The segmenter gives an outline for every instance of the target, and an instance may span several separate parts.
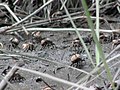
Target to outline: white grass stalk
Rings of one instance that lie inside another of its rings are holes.
[[[47,13],[46,15],[47,11],[46,13],[47,9],[47,7],[45,7],[44,10],[44,15],[46,19],[47,17]],[[47,3],[46,2],[46,0],[43,0],[43,4]]]
[[[96,35],[99,41],[99,24],[100,26],[99,21],[99,0],[96,0]],[[100,61],[100,54],[98,50],[97,45],[95,45],[96,51],[96,64],[98,65]]]
[[[46,78],[59,82],[65,84],[70,85],[76,87],[78,87],[85,90],[89,90],[90,89],[82,85],[79,85],[75,83],[62,79],[55,77],[51,75],[40,72],[28,69],[19,67],[16,67],[17,69],[29,72],[34,74],[39,75]]]
[[[13,4],[14,5],[20,0],[15,0]]]
[[[28,28],[25,30],[30,31],[52,31],[56,32],[61,31],[75,31],[75,29],[73,28]],[[119,30],[118,29],[112,30],[99,29],[99,32],[104,32],[109,33],[118,32],[119,34]],[[83,28],[77,28],[77,32],[78,31],[91,32],[91,29]],[[6,32],[19,31],[17,29],[13,29]],[[96,32],[96,29],[95,30]],[[20,29],[20,31],[21,31],[21,30]]]
[[[64,7],[64,6],[68,0],[64,0],[64,1],[60,9],[61,11]]]

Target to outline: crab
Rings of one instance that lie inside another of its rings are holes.
[[[34,43],[30,42],[22,44],[22,48],[23,50],[28,52],[30,50],[31,51],[35,50],[35,48]]]
[[[72,46],[75,50],[75,51],[79,50],[82,45],[80,41],[81,40],[74,39],[76,40],[72,41]]]
[[[73,56],[72,54],[71,61],[72,64],[70,65],[73,66],[77,68],[81,68],[82,66],[86,64],[85,60],[83,60],[80,56],[80,54],[74,54]]]
[[[40,42],[42,39],[41,34],[38,30],[38,32],[34,32],[32,33],[33,37],[33,40],[37,41],[35,42]]]
[[[99,38],[101,43],[107,43],[112,41],[112,36],[108,34],[100,33],[100,34]]]
[[[12,48],[15,48],[13,49],[17,48],[20,42],[17,38],[13,37],[9,39],[9,43],[8,47],[10,51]]]
[[[116,39],[118,40],[113,40],[112,43],[112,50],[116,45],[117,47],[120,43],[120,39]]]
[[[54,49],[55,45],[51,39],[50,38],[46,38],[46,39],[41,40],[41,44],[42,48],[48,47],[52,46]]]
[[[113,32],[112,34],[112,38],[115,39],[116,39],[120,38],[120,34],[118,30],[117,32]]]
[[[76,38],[72,41],[72,47],[76,50],[74,51],[80,50],[80,49],[82,46],[82,44],[78,37]],[[82,37],[82,38],[85,44],[86,43],[87,45],[91,45],[91,44],[93,40],[92,41],[92,37],[93,36],[89,35],[86,37]]]
[[[22,82],[26,79],[17,72],[15,72],[10,80],[11,83]]]

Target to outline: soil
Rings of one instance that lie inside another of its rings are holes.
[[[1,4],[0,11],[0,83],[5,76],[11,69],[16,63],[22,62],[22,68],[36,71],[51,75],[55,77],[75,83],[82,79],[87,74],[77,71],[81,69],[90,73],[94,68],[85,51],[83,47],[78,48],[74,48],[74,45],[72,45],[73,40],[77,37],[77,33],[70,31],[55,31],[57,32],[40,31],[42,39],[46,39],[46,40],[50,39],[49,44],[41,45],[40,41],[36,41],[36,39],[32,37],[33,32],[31,30],[27,36],[24,32],[20,30],[22,29],[21,25],[25,26],[25,28],[53,28],[73,28],[73,27],[64,8],[62,9],[63,6],[60,0],[56,0],[50,1],[49,5],[45,4],[43,5],[47,0],[42,1],[38,0],[31,0],[31,2],[28,0],[1,0],[0,3],[4,3],[6,2],[5,7]],[[25,71],[21,70],[17,70],[14,74],[9,81],[8,85],[6,86],[4,90],[66,90],[72,86],[70,86],[53,80],[48,78]],[[99,28],[106,30],[120,30],[120,14],[119,10],[120,6],[120,0],[100,0],[100,8],[99,12],[100,20]],[[69,0],[65,5],[77,28],[89,28],[85,14],[84,10],[82,6],[82,2],[79,0]],[[89,83],[88,82],[95,77],[92,77],[80,83],[87,82],[86,87],[94,86],[98,86],[101,88],[95,90],[107,90],[100,87],[108,86],[110,82],[109,81],[104,67],[100,68],[100,72],[104,71],[100,77],[102,79],[97,78]],[[112,40],[120,38],[120,32],[113,38],[113,33],[103,33],[108,35],[107,40],[101,41],[102,48],[105,55],[105,58],[112,50]],[[108,63],[112,75],[115,79],[120,81],[120,68],[119,70],[120,64],[120,57],[118,57]],[[89,11],[92,17],[93,22],[96,27],[96,4],[95,0],[86,0],[88,5]],[[95,54],[95,44],[93,40],[90,45],[88,42],[87,48],[88,47],[94,63],[96,63]],[[81,62],[75,62],[76,63],[71,62],[71,58],[75,53],[80,54],[80,58]],[[19,30],[15,32],[19,33],[19,35],[14,32],[15,31],[9,32],[10,31],[1,34],[5,30],[2,28],[10,26],[11,30]],[[80,35],[87,38],[87,40],[90,39],[89,34],[92,34],[89,32],[82,32],[81,30]],[[18,45],[11,43],[10,40],[12,38],[17,38],[20,42]],[[119,54],[120,50],[116,50],[109,58],[109,59]],[[24,50],[22,46],[29,42],[31,46],[27,46],[28,48]],[[18,18],[22,22],[18,24],[20,25],[16,24],[16,19],[15,14]],[[69,90],[79,90],[74,87]],[[93,74],[97,77],[98,72]],[[13,13],[9,11],[9,7],[13,12]],[[51,89],[47,88],[51,86]],[[27,18],[29,20],[24,20]],[[75,68],[70,68],[70,66]],[[112,37],[111,41],[110,37]],[[118,73],[117,75],[116,77],[116,73]],[[3,48],[2,46],[3,43]]]
[[[49,38],[52,40],[56,47],[54,49],[53,46],[46,46],[45,48],[41,49],[42,45],[41,47],[40,43],[35,43],[36,47],[35,51],[30,52],[32,51],[24,52],[21,45],[27,41],[31,41],[32,37],[30,36],[26,36],[24,32],[20,33],[19,33],[24,39],[25,40],[20,40],[20,44],[18,46],[21,48],[12,48],[11,52],[15,52],[19,53],[32,55],[51,60],[52,61],[56,61],[60,63],[65,64],[63,65],[57,64],[39,59],[20,57],[15,57],[18,59],[13,59],[12,57],[8,56],[2,56],[3,53],[1,51],[1,56],[0,71],[1,75],[2,73],[9,65],[10,67],[14,66],[15,62],[23,61],[24,63],[24,65],[22,67],[37,71],[49,74],[56,77],[73,82],[76,82],[82,78],[86,74],[77,71],[70,68],[65,67],[64,65],[71,65],[71,61],[70,60],[71,56],[75,53],[74,47],[72,47],[72,43],[73,39],[77,36],[75,32],[43,32],[42,30],[41,34],[43,38]],[[10,81],[15,88],[18,88],[15,90],[41,90],[46,87],[46,84],[42,81],[36,81],[39,77],[43,80],[55,90],[65,90],[70,87],[70,86],[45,78],[41,76],[37,75],[27,72],[19,70],[17,71],[19,74],[20,80],[14,80],[14,79]],[[82,47],[82,52],[77,52],[82,56],[80,57],[86,61],[86,64],[80,67],[82,69],[89,72],[93,69],[93,67],[90,62],[86,53]],[[10,45],[9,39],[12,37],[14,37],[14,35],[0,35],[0,43],[1,41],[4,45],[4,49],[10,51],[8,48],[9,43]],[[102,43],[103,50],[105,54],[105,55],[109,54],[112,49],[111,48],[112,42]],[[95,53],[94,55],[95,47],[94,49],[95,45],[93,41],[92,44],[88,46],[91,52],[92,57],[95,61]],[[115,73],[117,69],[118,69],[120,64],[116,65],[112,68],[112,73]],[[80,32],[81,35],[87,37],[89,33],[90,32]],[[116,58],[113,62],[110,62],[110,65],[114,64],[115,62],[119,61],[120,58]],[[10,87],[12,86],[6,85],[8,86],[4,89],[7,90],[12,90],[14,89]],[[93,82],[97,82],[98,85],[101,85],[100,81],[98,79]],[[111,57],[112,57],[120,52],[118,51],[116,51]],[[104,23],[101,28],[108,28]],[[102,77],[106,78],[106,73],[103,73]],[[2,80],[2,77],[0,77],[0,80]]]

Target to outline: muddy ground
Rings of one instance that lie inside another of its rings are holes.
[[[41,49],[41,47],[40,43],[35,43],[36,47],[35,51],[32,51],[24,52],[22,48],[22,44],[26,42],[26,41],[30,41],[32,37],[31,36],[27,37],[26,36],[24,32],[22,33],[18,33],[26,40],[20,40],[20,44],[18,46],[21,48],[17,48],[13,49],[13,47],[11,52],[15,52],[19,53],[32,55],[34,56],[38,56],[42,58],[48,59],[52,61],[58,62],[66,65],[70,65],[71,63],[70,59],[71,57],[75,52],[73,47],[71,47],[72,45],[72,40],[77,36],[75,32],[41,32],[42,37],[46,38],[50,38],[53,42],[55,44],[56,48],[53,48],[52,46]],[[15,62],[23,61],[24,63],[23,67],[37,71],[49,74],[59,78],[73,82],[76,82],[82,78],[85,74],[82,73],[72,69],[68,68],[63,65],[56,64],[39,59],[28,58],[22,57],[15,57],[17,58],[16,60],[8,56],[2,56],[3,53],[1,51],[0,68],[0,75],[9,65],[10,67],[14,66]],[[19,90],[42,90],[47,85],[42,81],[36,81],[37,78],[41,76],[39,76],[28,72],[18,70],[17,72],[19,73],[21,77],[20,80],[12,80],[10,81],[13,87],[18,89]],[[42,77],[41,77],[48,85],[53,86],[51,87],[55,89],[53,90],[65,90],[70,87],[70,86]],[[90,62],[90,61],[87,56],[86,52],[77,52],[82,56],[80,57],[86,61],[86,64],[80,67],[82,69],[89,72],[93,69],[93,67]],[[9,43],[9,39],[12,37],[15,37],[12,35],[0,35],[0,43],[1,41],[4,45],[4,49],[8,51],[10,51],[8,48]],[[112,44],[113,43],[110,42],[102,44],[103,50],[106,56],[112,49],[111,50]],[[92,57],[95,61],[94,57],[95,58],[94,52],[95,50],[94,46],[95,46],[94,42],[92,42],[92,44],[88,46],[91,52]],[[120,64],[113,66],[112,70],[112,73],[115,73],[118,68],[119,68]],[[86,36],[90,33],[88,32],[80,32],[80,35],[88,37]],[[7,90],[12,90],[14,89],[10,87],[12,86],[6,85],[8,86],[4,89]],[[111,65],[118,61],[120,58],[118,58],[113,61],[114,62],[110,62],[110,66]],[[112,57],[120,52],[118,51],[116,51],[111,57]],[[101,82],[100,84],[98,79],[93,82],[97,82],[98,85],[101,85]],[[103,28],[110,29],[105,25],[103,24]],[[106,78],[106,74],[105,72],[102,76],[105,78]],[[1,80],[2,80],[1,76],[0,79]],[[73,88],[72,90],[74,90]],[[107,80],[106,81],[107,83]]]
[[[75,83],[82,79],[86,74],[82,73],[72,68],[68,68],[72,63],[70,60],[72,55],[76,53],[80,54],[80,58],[86,62],[83,64],[79,63],[81,64],[77,67],[78,70],[81,69],[90,72],[94,69],[87,55],[82,46],[80,47],[78,51],[73,50],[76,49],[72,46],[72,42],[77,36],[78,35],[74,32],[66,31],[56,32],[40,31],[42,39],[49,38],[51,39],[52,43],[53,46],[46,46],[43,48],[40,43],[40,41],[36,42],[37,41],[33,39],[32,33],[34,32],[29,32],[29,33],[28,37],[23,31],[17,32],[20,34],[21,38],[13,32],[11,36],[10,33],[5,34],[0,34],[0,78],[0,82],[2,81],[5,76],[11,69],[16,63],[22,62],[22,68],[26,68],[32,70],[41,72]],[[8,6],[18,18],[17,21],[19,20],[23,20],[27,15],[29,20],[24,21],[18,25],[15,24],[16,20],[13,17],[13,13],[11,16],[9,9],[9,8],[1,8],[0,6],[0,33],[1,33],[1,30],[4,31],[1,27],[7,27],[9,26],[13,28],[10,30],[20,30],[22,29],[21,25],[25,26],[25,28],[61,28],[73,28],[73,27],[70,21],[66,12],[66,10],[60,8],[64,7],[63,6],[60,1],[61,0],[52,0],[55,2],[51,2],[47,7],[42,10],[41,10],[33,15],[31,15],[32,12],[36,11],[44,3],[42,0],[31,0],[31,2],[28,0],[1,0],[0,3],[6,3]],[[9,81],[10,83],[5,88],[5,90],[47,90],[49,89],[45,89],[46,86],[49,87],[53,88],[48,90],[52,90],[66,90],[71,87],[71,86],[40,76],[32,73],[20,70],[17,70],[17,71]],[[120,14],[119,10],[120,4],[120,0],[100,0],[100,29],[109,30],[119,30],[120,28]],[[85,13],[81,3],[80,0],[71,0],[67,2],[66,6],[70,15],[72,18],[77,28],[89,28],[87,22],[85,15]],[[96,11],[96,7],[95,0],[86,0],[87,2],[90,13],[91,14],[94,25],[96,25]],[[106,43],[106,40],[102,42],[102,47],[106,57],[112,50],[112,40],[108,37]],[[113,66],[111,69],[112,77],[113,75],[113,78],[117,71],[120,71],[120,69],[119,68],[120,64],[119,62],[120,57],[117,58],[111,61],[113,62],[108,63],[109,67]],[[27,42],[27,43],[32,41],[33,42],[34,41],[35,50],[31,51],[23,50],[22,45]],[[95,63],[95,44],[93,40],[90,45],[89,43],[87,46],[94,61]],[[103,88],[103,84],[101,80],[97,78],[90,83],[87,84],[88,87],[92,85],[98,85]],[[17,47],[13,48],[14,47],[9,47],[12,45],[10,41],[12,37],[18,38],[20,42]],[[107,87],[109,83],[109,81],[106,75],[106,71],[102,73],[101,77],[106,84]],[[80,32],[80,35],[89,39],[88,34],[89,36],[90,32]],[[109,58],[113,57],[120,53],[120,50],[118,50],[113,53]],[[116,78],[116,80],[120,79],[120,72],[119,73]],[[111,37],[114,34],[108,33],[104,33]],[[120,37],[120,32],[117,37],[111,39],[119,39]],[[106,69],[104,68],[103,68],[99,71],[103,71]],[[32,16],[31,19],[28,15]],[[98,73],[95,73],[96,77]],[[70,90],[74,90],[76,89],[72,89]],[[114,65],[116,63],[118,64]],[[46,1],[48,0],[43,0]],[[3,48],[2,46],[3,43]],[[86,82],[88,81],[83,81]]]

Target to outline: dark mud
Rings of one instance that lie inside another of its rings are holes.
[[[23,37],[26,40],[20,40],[20,42],[19,47],[21,48],[12,49],[12,52],[16,52],[16,51],[20,53],[25,54],[27,53],[32,55],[34,56],[38,56],[43,58],[48,59],[52,61],[56,61],[66,65],[71,65],[71,61],[70,60],[71,56],[75,53],[74,49],[71,44],[73,39],[77,36],[75,32],[41,32],[43,38],[49,38],[52,40],[56,47],[54,49],[52,46],[46,47],[42,49],[40,43],[36,43],[36,50],[31,52],[32,51],[24,52],[22,48],[22,44],[26,41],[30,41],[31,40],[31,36],[27,37],[21,33],[20,33]],[[82,78],[85,74],[72,69],[68,68],[63,65],[55,64],[51,62],[47,62],[47,61],[30,58],[20,58],[16,57],[17,59],[18,60],[14,60],[14,59],[10,57],[2,56],[2,52],[1,54],[0,69],[0,75],[8,66],[12,67],[15,63],[16,62],[23,61],[24,63],[23,67],[37,71],[38,71],[52,75],[59,78],[73,82],[76,82]],[[19,80],[15,80],[11,81],[12,85],[16,88],[18,88],[15,90],[42,90],[47,85],[42,81],[36,82],[36,79],[40,77],[40,76],[27,72],[18,70],[17,72],[19,73],[22,78],[23,76],[23,78]],[[60,83],[57,82],[43,77],[41,77],[47,84],[56,90],[65,90],[70,87],[70,86]],[[90,62],[90,61],[87,56],[86,52],[77,52],[82,56],[80,57],[86,61],[86,64],[79,68],[89,72],[93,69],[93,67]],[[9,38],[14,37],[11,35],[0,35],[0,43],[1,41],[4,45],[4,49],[5,49],[9,51],[7,46],[9,43]],[[106,56],[112,50],[111,48],[112,43],[110,42],[108,43],[102,44],[103,50]],[[94,60],[95,60],[95,56],[94,53],[95,49],[94,46],[95,46],[93,41],[92,44],[88,46],[90,50]],[[120,64],[116,65],[111,69],[112,73],[115,73],[117,69],[118,69]],[[80,33],[82,36],[86,36],[90,33],[88,32],[81,32]],[[114,63],[119,61],[120,58],[116,58],[113,62],[110,62],[110,65],[114,64]],[[5,90],[13,90],[8,84]],[[95,81],[98,85],[102,85],[101,84],[99,80],[95,80]],[[118,51],[116,51],[111,57],[112,57],[120,52]],[[106,79],[106,74],[105,72],[102,76]],[[84,51],[84,50],[82,47],[82,51]],[[0,76],[0,80],[2,80],[2,79]],[[108,81],[107,79],[106,81]],[[92,83],[93,85],[93,82]]]

